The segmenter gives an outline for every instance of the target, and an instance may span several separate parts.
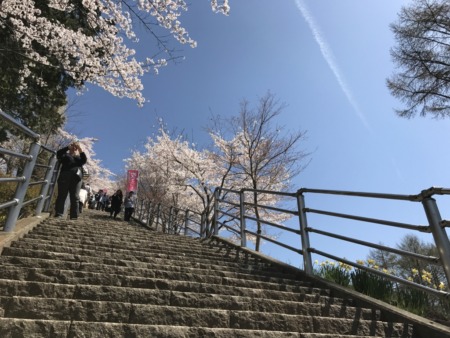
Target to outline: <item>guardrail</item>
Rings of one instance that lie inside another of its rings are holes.
[[[0,118],[15,128],[31,141],[28,153],[22,153],[14,151],[10,149],[0,148],[0,154],[25,160],[25,164],[22,171],[13,177],[0,177],[0,184],[11,182],[16,182],[17,184],[13,199],[0,205],[0,210],[9,208],[8,214],[2,231],[8,232],[13,231],[18,218],[23,207],[36,202],[35,216],[48,211],[55,184],[58,171],[56,155],[55,151],[44,146],[39,143],[40,135],[27,128],[7,114],[0,110]],[[41,188],[38,196],[25,201],[29,187],[40,185]],[[42,168],[42,176],[36,176],[36,168]],[[43,153],[47,153],[48,159],[44,159]],[[43,159],[47,163],[39,163]],[[32,178],[37,179],[32,182]]]
[[[350,261],[340,255],[318,247],[322,242],[318,237],[331,239],[372,249],[380,250],[404,257],[410,257],[420,261],[442,266],[447,280],[447,285],[450,285],[450,243],[445,228],[450,222],[442,219],[434,195],[450,195],[450,189],[438,188],[427,189],[415,195],[403,195],[303,188],[293,193],[250,189],[232,190],[223,188],[215,190],[214,219],[212,224],[206,224],[204,215],[196,214],[197,221],[193,222],[187,217],[193,213],[180,209],[158,205],[157,212],[141,212],[149,223],[164,224],[168,227],[160,230],[167,232],[192,235],[204,238],[212,236],[231,237],[243,247],[247,247],[248,237],[263,240],[298,255],[302,259],[304,272],[311,275],[314,273],[312,255],[325,257],[358,269],[369,272],[395,282],[435,295],[449,297],[449,293],[407,280],[359,263]],[[362,199],[373,199],[387,201],[403,201],[422,204],[421,212],[426,218],[428,224],[422,225],[411,224],[347,213],[307,207],[305,200],[307,194],[312,195],[352,197]],[[319,224],[309,225],[308,219],[318,215],[326,218],[326,223],[334,224],[338,221],[355,222],[424,233],[431,233],[439,254],[438,257],[424,255],[341,234],[336,231],[322,230]],[[257,224],[288,234],[298,237],[294,245],[257,231],[250,230],[247,223],[252,223],[252,228]],[[284,207],[277,207],[255,203],[262,195],[278,199]],[[276,215],[285,221],[277,222],[269,217],[263,218],[264,210],[267,214]],[[312,243],[311,235],[317,237]]]
[[[207,228],[204,214],[198,213],[194,211],[181,209],[173,206],[168,207],[145,200],[141,200],[137,202],[137,207],[135,211],[135,218],[136,218],[147,225],[165,233],[176,234],[182,234],[188,236],[199,237],[204,238],[210,235]]]

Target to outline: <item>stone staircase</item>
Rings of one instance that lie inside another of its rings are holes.
[[[353,294],[318,279],[304,276],[300,270],[291,269],[217,239],[205,241],[188,237],[163,234],[137,224],[109,219],[108,214],[98,211],[86,210],[77,221],[48,218],[19,240],[4,248],[0,257],[0,337],[48,337],[99,337],[266,337],[331,338],[366,337],[441,338],[450,337],[450,329],[391,308],[386,304]]]

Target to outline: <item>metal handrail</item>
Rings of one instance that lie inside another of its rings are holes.
[[[445,228],[450,222],[441,219],[433,195],[439,195],[450,194],[450,189],[433,187],[414,195],[407,195],[361,192],[318,189],[301,188],[294,193],[275,191],[248,189],[235,190],[223,188],[217,188],[215,192],[213,230],[209,232],[205,231],[206,226],[204,215],[199,225],[194,223],[195,229],[192,233],[202,237],[230,233],[234,238],[241,237],[241,246],[245,247],[248,235],[259,238],[278,246],[303,256],[303,266],[306,274],[314,274],[311,254],[315,254],[332,259],[375,274],[392,281],[436,295],[449,297],[450,293],[436,290],[375,269],[351,262],[342,257],[311,247],[309,234],[314,233],[322,236],[388,252],[402,256],[411,257],[426,262],[443,266],[447,281],[447,285],[450,285],[450,242],[445,232]],[[341,218],[394,228],[403,229],[425,233],[432,233],[440,256],[436,257],[428,256],[394,248],[310,227],[307,223],[307,214],[316,214],[336,219]],[[305,205],[304,197],[307,193],[401,201],[420,202],[423,206],[429,225],[416,225],[345,213],[309,208]],[[299,236],[300,248],[282,242],[246,228],[246,221],[258,223]],[[285,198],[294,198],[296,202],[296,208],[288,208],[276,206],[250,203],[245,201],[244,196],[248,192],[256,194],[270,194]],[[299,224],[299,230],[270,220],[257,217],[247,211],[256,207],[271,212],[280,213],[290,216],[298,216]],[[170,223],[175,221],[172,213],[184,211],[178,207],[171,207],[159,206],[160,210],[164,210],[168,220],[166,232],[177,227]]]
[[[441,220],[435,200],[431,198],[434,194],[450,194],[450,189],[439,188],[433,187],[415,195],[407,195],[361,192],[332,190],[302,188],[295,193],[287,193],[273,192],[273,195],[293,197],[297,198],[297,210],[290,214],[298,214],[300,231],[295,232],[300,235],[302,246],[299,251],[303,256],[303,264],[305,271],[309,274],[313,274],[311,253],[314,253],[345,263],[349,262],[341,257],[310,247],[309,233],[316,233],[324,236],[390,252],[400,255],[411,257],[443,266],[447,279],[447,285],[450,285],[450,255],[445,254],[450,252],[450,242],[442,227],[447,223]],[[307,213],[321,215],[333,218],[340,218],[423,232],[432,233],[435,239],[435,243],[440,253],[439,258],[416,254],[340,235],[334,233],[312,228],[307,225]],[[429,225],[415,225],[368,217],[308,208],[305,204],[303,195],[307,193],[346,196],[417,202],[422,202],[425,212],[430,223]],[[256,205],[243,201],[244,193],[249,191],[258,194],[271,194],[266,190],[243,189],[239,191],[226,190],[227,193],[238,194],[242,204],[241,208],[235,208],[231,211],[221,211],[220,205],[216,211],[216,224],[222,225],[221,219],[233,215],[241,220],[241,231],[233,231],[234,234],[250,234],[285,248],[286,246],[268,237],[246,229],[245,219],[281,229],[281,225],[264,219],[258,219],[253,215],[247,214],[248,210],[257,207],[264,210],[265,205]],[[389,280],[409,285],[409,281],[378,271],[377,273]],[[418,288],[436,294],[450,296],[450,294],[425,287],[419,286]],[[228,208],[230,204],[219,193],[217,197],[219,204],[226,202]],[[270,206],[266,210],[281,211],[284,209]],[[240,243],[246,243],[246,239],[242,239]],[[290,231],[290,227],[283,230]]]
[[[184,233],[184,235],[195,234],[200,237],[205,237],[206,230],[204,224],[204,219],[202,214],[191,210],[182,209],[174,206],[166,207],[160,204],[161,203],[156,204],[151,201],[144,199],[136,201],[136,205],[141,205],[140,209],[136,213],[138,220],[158,230],[160,224],[163,232],[174,233]],[[180,214],[184,214],[184,216],[174,217],[173,212]],[[166,219],[165,223],[162,220],[164,215]],[[181,223],[175,224],[177,220],[182,222]],[[156,211],[154,210],[156,205]]]
[[[50,187],[56,179],[58,171],[55,171],[56,161],[55,151],[39,143],[40,135],[23,125],[12,117],[0,110],[0,118],[8,123],[28,137],[32,139],[28,153],[19,153],[10,149],[0,148],[0,153],[9,156],[21,159],[26,161],[23,171],[20,176],[12,177],[4,177],[0,178],[0,184],[13,182],[17,183],[15,195],[11,201],[8,201],[0,205],[0,209],[9,209],[5,224],[3,228],[3,232],[10,232],[14,230],[18,218],[21,212],[22,208],[33,203],[37,202],[35,213],[36,217],[44,211],[48,211],[49,203],[44,208],[44,203],[50,200],[49,190],[53,191]],[[38,197],[25,200],[29,187],[38,185],[42,186]],[[45,177],[39,177],[40,181],[30,182],[35,168],[41,168],[45,169]],[[47,164],[38,164],[37,161],[43,150],[51,154]]]
[[[40,135],[36,133],[27,127],[17,121],[11,116],[7,114],[0,110],[0,118],[1,118],[9,123],[18,129],[26,135],[31,138],[37,141],[40,139]]]

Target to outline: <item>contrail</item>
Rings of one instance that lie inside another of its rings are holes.
[[[334,60],[334,57],[332,52],[320,31],[319,27],[316,23],[313,17],[302,0],[295,0],[296,5],[312,32],[315,40],[319,46],[321,53],[334,75],[337,80],[339,85],[356,114],[366,128],[371,131],[370,126],[364,115],[360,109],[350,90],[346,84],[344,78],[339,69],[339,68]]]

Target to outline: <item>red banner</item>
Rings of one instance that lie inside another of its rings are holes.
[[[128,170],[127,173],[127,187],[126,191],[128,192],[133,191],[136,193],[138,188],[138,170]]]

